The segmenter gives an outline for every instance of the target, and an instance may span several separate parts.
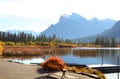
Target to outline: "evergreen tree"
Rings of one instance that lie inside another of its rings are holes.
[[[116,40],[113,36],[113,38],[111,38],[111,47],[116,47],[117,45]]]

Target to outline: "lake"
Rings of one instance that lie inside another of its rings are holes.
[[[84,64],[88,65],[103,64],[108,64],[117,65],[118,63],[117,61],[119,55],[120,57],[120,49],[118,48],[87,48],[83,47],[85,48],[76,48],[68,49],[64,48],[60,49],[57,49],[52,52],[48,53],[46,53],[48,54],[44,57],[47,58],[52,55],[53,55],[57,56],[61,58],[67,63],[73,63]]]
[[[23,57],[17,58],[19,57],[12,57],[12,59],[25,61],[28,62],[32,60],[33,64],[35,60],[35,63],[40,62],[37,60],[41,59],[44,59],[45,60],[51,56],[57,56],[63,59],[65,61],[63,62],[70,63],[76,63],[80,64],[93,65],[109,64],[113,65],[117,65],[118,63],[118,58],[120,55],[120,48],[92,48],[82,47],[78,48],[53,48],[46,51],[44,56],[36,57],[37,56],[29,57]]]
[[[10,59],[15,59],[12,61],[17,62],[23,63],[25,64],[36,63],[40,63],[42,62],[51,56],[57,56],[63,59],[64,61],[64,62],[68,63],[72,63],[85,64],[90,66],[101,65],[99,66],[104,65],[117,65],[118,63],[118,58],[120,55],[120,48],[93,48],[79,47],[81,48],[77,47],[79,48],[56,48],[50,49],[45,52],[44,51],[45,55],[43,56],[42,56],[38,57],[40,56],[34,57],[35,56],[31,57],[13,57],[11,58],[10,56]],[[114,76],[114,79],[117,79],[117,73],[112,73],[110,74],[105,74],[107,77],[107,79],[113,79]]]

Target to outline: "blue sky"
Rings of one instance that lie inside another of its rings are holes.
[[[38,32],[40,32],[46,29],[49,25],[54,24],[57,22],[58,22],[59,18],[62,14],[70,14],[73,12],[77,13],[83,16],[88,19],[93,19],[91,18],[96,17],[99,19],[112,18],[110,19],[120,20],[120,4],[119,6],[120,1],[118,0],[0,0],[0,30],[9,30],[13,29],[24,30],[32,30]],[[1,19],[6,18],[4,19],[9,21],[4,21]],[[14,19],[11,17],[15,17]]]

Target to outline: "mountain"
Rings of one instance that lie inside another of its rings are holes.
[[[48,28],[49,29],[47,29],[40,34],[46,34],[47,36],[51,36],[55,34],[57,37],[64,38],[73,39],[81,37],[89,36],[98,34],[102,32],[107,29],[111,28],[114,24],[116,22],[115,20],[107,19],[103,20],[99,20],[96,18],[94,18],[90,20],[88,20],[82,16],[75,13],[70,14],[72,15],[69,15],[65,14],[67,15],[62,15],[59,20],[59,22],[55,24],[51,24]]]
[[[120,21],[116,22],[112,28],[103,32],[100,34],[98,35],[101,36],[109,37],[112,38],[110,37],[120,38]]]
[[[84,37],[76,39],[73,39],[73,41],[77,42],[79,40],[82,42],[91,42],[95,41],[95,40],[97,37],[98,35],[100,37],[101,36],[110,38],[115,37],[116,39],[120,39],[120,21],[118,21],[112,26],[114,27],[109,28],[111,29],[106,30],[103,32],[99,34],[92,36]]]

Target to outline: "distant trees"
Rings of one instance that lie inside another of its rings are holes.
[[[105,37],[101,36],[102,37],[98,36],[95,41],[95,45],[100,45],[104,47],[116,47],[117,46],[117,42],[115,38],[114,37],[110,38]]]
[[[100,36],[97,37],[94,43],[93,42],[91,43],[84,43],[80,42],[80,41],[79,39],[77,43],[75,43],[69,39],[65,39],[57,37],[55,34],[51,36],[47,36],[46,34],[41,34],[36,36],[31,33],[20,32],[16,33],[11,33],[8,31],[9,32],[4,32],[0,31],[0,41],[6,42],[5,43],[5,45],[12,45],[10,46],[18,45],[16,46],[23,45],[37,45],[52,46],[56,45],[56,46],[58,45],[63,47],[66,46],[78,45],[79,46],[87,46],[85,45],[90,46],[92,46],[99,45],[103,47],[116,47],[118,43],[119,42],[117,42],[115,37],[110,38],[106,37]]]
[[[47,44],[52,45],[54,45],[60,43],[71,43],[73,42],[69,39],[64,39],[57,37],[55,36],[57,35],[49,36],[50,37],[46,36],[46,34],[39,35],[35,36],[30,33],[29,34],[24,32],[12,33],[11,34],[8,30],[8,32],[4,32],[0,31],[0,41],[8,42],[9,46],[10,45],[12,44],[13,46],[12,42],[16,43],[15,44],[19,43],[30,44],[28,45],[33,44],[41,45],[39,44],[44,45],[49,45]]]
[[[27,34],[23,32],[15,33],[13,34],[8,31],[9,32],[0,32],[0,40],[2,41],[9,42],[9,41],[13,42],[17,43],[15,42],[20,42],[27,43],[29,41],[34,41],[35,40],[35,36],[34,36],[31,34]]]

